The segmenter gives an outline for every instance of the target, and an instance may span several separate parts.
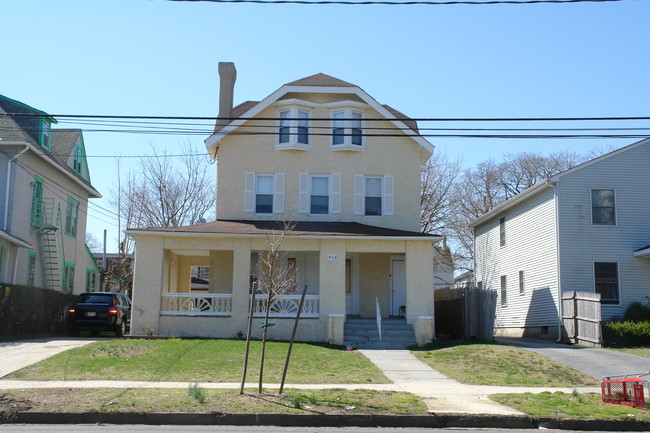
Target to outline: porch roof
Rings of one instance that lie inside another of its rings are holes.
[[[634,251],[634,256],[645,258],[650,257],[650,245],[648,245],[646,246],[641,248]]]
[[[293,237],[344,237],[367,238],[404,238],[438,240],[441,236],[430,234],[372,226],[353,222],[323,222],[299,221],[287,232],[286,236]],[[178,234],[205,234],[251,236],[264,236],[271,231],[282,232],[285,225],[284,221],[252,220],[217,220],[212,222],[180,227],[144,228],[128,229],[129,234],[173,233]]]

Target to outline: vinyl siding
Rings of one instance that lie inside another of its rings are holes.
[[[635,300],[645,303],[650,295],[650,260],[634,257],[633,251],[650,244],[650,171],[648,167],[650,160],[650,142],[614,155],[570,173],[560,178],[560,249],[562,261],[561,274],[563,291],[578,290],[594,292],[593,262],[598,261],[619,263],[619,292],[621,306],[602,304],[602,320],[608,320],[616,316],[622,316],[626,307]],[[592,226],[591,221],[591,197],[590,192],[592,188],[613,188],[616,192],[616,226]]]
[[[479,226],[475,230],[476,279],[483,282],[483,288],[495,290],[500,294],[500,279],[504,274],[507,278],[507,306],[501,306],[501,299],[498,300],[495,327],[553,326],[558,324],[557,291],[556,215],[554,189],[550,187],[536,196],[514,207]],[[502,248],[499,241],[499,219],[505,216],[506,243]],[[524,271],[525,279],[525,293],[519,294],[519,271]]]

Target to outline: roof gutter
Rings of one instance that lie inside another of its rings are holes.
[[[477,218],[470,223],[470,227],[475,227],[481,224],[499,214],[511,208],[526,198],[541,192],[547,188],[554,187],[558,181],[547,178],[526,189],[514,197],[508,200],[481,216]]]
[[[7,143],[13,145],[23,145],[24,147],[21,151],[8,160],[7,165],[7,177],[5,197],[4,213],[3,226],[3,231],[6,231],[8,226],[8,219],[9,197],[10,190],[11,172],[12,162],[16,160],[19,156],[25,153],[29,148],[29,144],[26,142],[21,142],[17,143]]]

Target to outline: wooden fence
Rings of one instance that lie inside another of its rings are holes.
[[[479,289],[469,285],[463,288],[455,288],[439,289],[434,292],[435,306],[436,338],[474,338],[484,341],[492,341],[493,337],[497,295],[496,291]]]
[[[601,327],[601,311],[600,294],[588,292],[571,291],[567,292],[562,295],[562,314],[565,337],[570,343],[596,346],[601,347],[603,342]]]

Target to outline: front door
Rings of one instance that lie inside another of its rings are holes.
[[[391,260],[391,307],[390,316],[401,316],[405,315],[406,295],[406,277],[405,260]]]

